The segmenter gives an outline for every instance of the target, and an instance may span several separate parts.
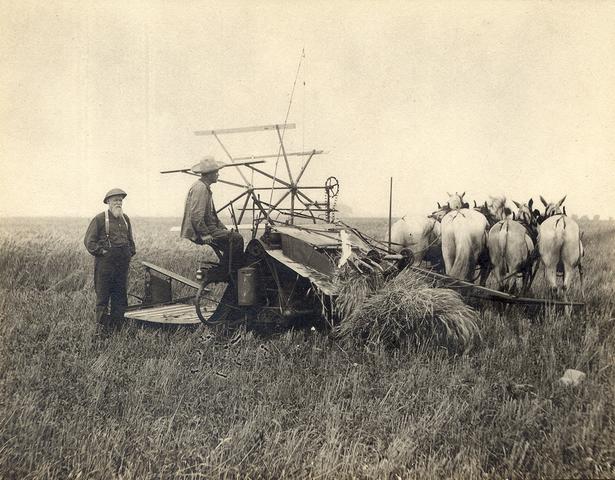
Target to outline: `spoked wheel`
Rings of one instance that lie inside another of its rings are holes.
[[[229,290],[233,289],[229,284],[222,282],[211,282],[213,283],[202,284],[198,290],[194,300],[196,313],[200,321],[204,324],[212,326],[224,323],[228,314],[231,309],[226,302],[233,299],[225,298],[230,296]]]

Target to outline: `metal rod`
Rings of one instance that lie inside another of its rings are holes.
[[[265,160],[247,160],[249,161],[235,162],[233,164],[225,165],[219,168],[224,168],[234,166],[245,166],[249,165],[256,164],[266,163]],[[160,174],[177,173],[190,173],[200,175],[199,173],[193,172],[191,168],[187,168],[183,169],[180,169],[161,171]]]
[[[214,137],[218,142],[232,163],[234,163],[234,159],[233,158],[225,146],[214,131],[211,132]],[[250,184],[242,171],[237,167],[236,168],[237,170],[240,174],[245,183],[246,186],[250,186]],[[250,165],[247,166],[250,168],[255,168]]]
[[[231,216],[235,229],[235,231],[239,231],[238,227],[238,223],[236,217],[233,205],[233,203],[231,203],[230,206],[230,210]]]
[[[254,187],[253,190],[286,190],[290,188],[290,186],[286,187]],[[323,190],[327,187],[321,186],[301,186],[297,189],[303,190],[307,189],[314,190]],[[222,180],[218,180],[219,183]]]
[[[160,171],[161,174],[176,173],[190,173],[191,169],[189,168],[185,168],[187,169],[180,169],[172,170]]]
[[[316,223],[316,217],[315,217],[310,205],[306,203],[298,196],[297,195],[297,200],[302,204],[303,204],[305,208],[303,211],[308,211],[310,214],[313,220],[313,223]]]
[[[287,192],[283,194],[279,200],[272,206],[270,208],[267,215],[268,215],[268,217],[272,210],[277,209],[277,208],[288,196],[288,195],[292,193],[292,190],[288,190]]]
[[[391,241],[392,219],[392,197],[393,181],[393,177],[390,177],[390,187],[389,206],[388,227],[388,246],[389,252],[391,249]]]
[[[266,163],[266,161],[264,160],[255,160],[237,161],[237,159],[233,159],[233,163],[228,165],[225,165],[219,168],[224,168],[234,166],[245,166],[253,164],[259,164]]]
[[[280,154],[268,154],[266,155],[254,155],[238,157],[233,157],[237,160],[263,159],[270,158],[277,158]],[[313,151],[293,152],[287,152],[286,154],[288,157],[293,156],[302,156],[318,154],[324,154],[329,153],[322,150],[311,150]]]
[[[330,220],[330,192],[328,188],[326,188],[326,209],[327,211],[326,216],[326,220],[329,224]]]
[[[291,187],[291,184],[280,179],[270,174],[250,165],[247,167],[254,171],[261,174],[286,186],[287,187]]]
[[[223,210],[227,207],[231,205],[245,195],[249,194],[250,190],[246,190],[239,195],[225,204],[225,205],[220,208],[216,210],[216,214],[217,213]]]
[[[260,195],[257,199],[257,196],[252,191],[252,196],[254,204],[259,207],[259,210],[264,214],[267,219],[270,217],[262,205],[262,203],[260,199]]]
[[[299,182],[302,176],[311,160],[314,155],[318,153],[316,150],[313,150],[303,166],[298,175],[297,179],[297,183]]]
[[[327,210],[323,208],[311,208],[305,207],[307,208],[300,209],[300,210],[296,208],[295,210],[297,211],[316,212],[326,212]],[[288,212],[290,213],[291,208],[280,207],[278,207],[273,210],[280,212]],[[259,208],[249,208],[249,207],[244,210],[247,211],[261,211],[261,209]],[[262,204],[266,206],[272,206],[269,203],[261,201]]]
[[[226,181],[228,180],[218,179],[217,182],[241,188],[247,188],[246,185],[239,184],[234,182]]]
[[[238,223],[241,224],[241,222],[246,211],[246,210],[250,197],[249,195],[246,195],[246,198],[241,211]]]
[[[302,197],[308,202],[312,204],[316,204],[316,202],[315,202],[309,197],[300,190],[297,190],[297,195]],[[301,188],[303,188],[302,186]]]
[[[208,130],[203,130],[195,131],[194,134],[201,136],[221,134],[236,133],[252,132],[257,131],[263,131],[274,130],[280,126],[286,129],[295,129],[297,124],[278,124],[257,126],[253,126],[233,128],[224,129]]]
[[[290,182],[292,184],[294,183],[293,180],[291,171],[283,142],[283,139],[280,133],[280,130],[278,126],[276,126],[276,130],[280,143],[280,148],[282,152],[286,166]]]

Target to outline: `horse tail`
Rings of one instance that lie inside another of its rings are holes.
[[[463,280],[468,280],[469,272],[473,269],[473,265],[470,265],[471,259],[471,237],[466,234],[461,237],[460,239],[458,235],[455,239],[455,259],[451,271],[451,276]]]
[[[504,264],[505,270],[503,270],[507,273],[509,272],[508,253],[508,234],[509,226],[508,222],[504,222],[502,226],[502,230],[504,231],[504,235],[499,235],[500,244],[500,248],[502,252],[502,256]]]

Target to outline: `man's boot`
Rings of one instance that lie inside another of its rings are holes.
[[[95,320],[97,333],[105,335],[109,333],[110,329],[110,318],[107,313],[107,309],[103,307],[96,307],[95,316]]]

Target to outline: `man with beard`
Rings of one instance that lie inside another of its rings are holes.
[[[200,179],[191,186],[186,199],[184,214],[181,229],[181,237],[186,238],[199,245],[207,244],[222,251],[221,266],[227,272],[230,261],[231,271],[236,272],[242,265],[244,241],[242,236],[237,232],[229,230],[219,219],[214,205],[210,186],[218,181],[219,170],[228,165],[222,162],[218,162],[211,156],[206,156],[199,163],[192,167],[192,171],[201,175]]]
[[[94,276],[94,282],[97,299],[96,304],[96,320],[99,325],[113,327],[122,321],[127,304],[127,279],[130,260],[136,253],[131,224],[128,216],[123,213],[122,208],[123,199],[127,196],[126,192],[118,188],[114,188],[105,195],[103,202],[108,205],[108,210],[100,213],[91,220],[84,239],[84,243],[89,253],[95,257]],[[110,316],[107,315],[107,308],[110,300]]]

